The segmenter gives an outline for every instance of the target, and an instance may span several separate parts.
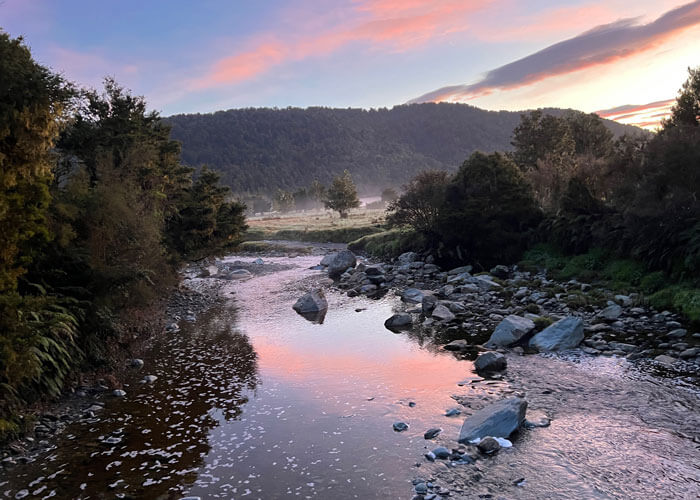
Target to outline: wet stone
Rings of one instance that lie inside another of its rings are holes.
[[[442,428],[432,428],[427,430],[424,434],[424,439],[428,440],[433,439],[439,435],[442,431]]]
[[[395,422],[393,425],[393,430],[397,432],[402,432],[408,430],[409,427],[407,423],[402,422]]]
[[[436,458],[441,459],[445,459],[449,458],[451,453],[450,452],[446,447],[438,447],[434,449],[431,452]]]

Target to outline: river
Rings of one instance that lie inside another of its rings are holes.
[[[508,356],[509,367],[504,380],[483,380],[473,374],[471,362],[444,351],[419,331],[396,334],[384,329],[384,320],[406,306],[391,294],[382,299],[350,298],[338,291],[328,291],[329,311],[322,323],[309,322],[290,308],[299,295],[326,279],[321,272],[308,269],[318,263],[319,256],[265,258],[275,271],[244,281],[228,281],[220,292],[229,299],[190,322],[181,322],[180,332],[159,336],[144,354],[144,369],[129,375],[126,398],[104,397],[105,407],[96,418],[85,418],[68,426],[48,451],[0,476],[0,498],[116,498],[177,499],[187,496],[206,498],[309,498],[332,499],[412,498],[411,480],[421,475],[451,489],[451,498],[627,498],[697,498],[700,493],[700,402],[697,387],[634,366],[623,359],[585,356]],[[521,432],[512,447],[473,465],[446,466],[445,462],[428,463],[422,455],[439,444],[454,448],[464,414],[506,395],[525,394],[533,413],[543,412],[553,419],[551,426]],[[437,440],[426,441],[422,434],[430,427],[444,428]],[[408,432],[394,432],[391,425],[398,420],[409,424]],[[154,384],[138,384],[146,373],[158,376]],[[444,417],[449,408],[462,408],[463,416]],[[196,287],[199,278],[187,280]]]

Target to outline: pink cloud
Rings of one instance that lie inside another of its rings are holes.
[[[305,35],[291,35],[284,39],[271,35],[251,44],[248,48],[232,56],[216,61],[208,72],[193,83],[192,88],[199,89],[226,84],[233,84],[253,78],[282,63],[326,55],[353,43],[359,42],[399,51],[417,46],[437,37],[463,30],[468,26],[468,15],[491,3],[495,0],[405,0],[364,0],[354,2],[343,17],[350,20],[327,30]]]
[[[638,105],[625,105],[605,110],[601,110],[596,112],[601,117],[622,123],[635,125],[642,128],[655,129],[659,127],[662,121],[670,116],[671,109],[675,102],[675,99],[671,99]]]
[[[687,29],[700,24],[700,0],[697,0],[683,6],[670,10],[655,20],[646,24],[639,24],[637,19],[627,19],[599,26],[567,40],[554,44],[528,56],[488,72],[485,77],[473,84],[463,84],[444,87],[418,97],[409,102],[467,101],[496,90],[506,90],[526,86],[545,79],[608,64],[640,54],[654,48]]]

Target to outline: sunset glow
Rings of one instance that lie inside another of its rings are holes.
[[[97,87],[104,76],[111,75],[137,93],[145,95],[162,113],[205,112],[235,107],[278,106],[389,107],[407,102],[438,101],[464,102],[488,109],[518,110],[552,106],[578,109],[626,123],[655,128],[668,111],[668,101],[674,98],[688,66],[697,66],[700,49],[700,1],[581,1],[524,3],[510,0],[371,0],[271,2],[260,5],[217,2],[123,2],[117,9],[105,9],[85,0],[64,2],[8,0],[0,4],[0,27],[15,36],[26,36],[38,60],[81,83]],[[83,30],[67,30],[68,19],[88,27]]]

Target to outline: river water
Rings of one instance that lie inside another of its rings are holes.
[[[227,282],[221,292],[231,299],[199,316],[194,323],[181,322],[181,332],[159,337],[144,355],[145,369],[129,376],[126,398],[104,398],[105,406],[97,419],[84,419],[67,427],[50,451],[0,477],[0,498],[115,498],[178,499],[188,495],[204,498],[309,498],[334,499],[411,498],[413,477],[432,478],[451,490],[451,498],[697,498],[700,493],[700,403],[697,387],[639,369],[620,359],[571,356],[509,356],[507,376],[502,380],[483,380],[471,373],[472,363],[442,350],[419,331],[397,334],[384,329],[383,320],[406,306],[391,294],[382,299],[349,298],[339,292],[328,292],[329,311],[322,323],[307,321],[290,308],[301,292],[317,285],[325,276],[308,268],[318,262],[319,256],[266,258],[276,271],[241,282]],[[440,444],[454,448],[463,416],[489,402],[514,393],[526,395],[532,412],[552,417],[551,427],[522,431],[512,447],[474,465],[447,466],[445,462],[427,463],[422,454]],[[430,427],[444,428],[437,440],[425,441],[422,434]],[[399,433],[391,429],[395,421],[408,422],[410,430]],[[137,383],[146,373],[159,377],[152,385]],[[443,416],[449,408],[461,408],[462,417]]]

